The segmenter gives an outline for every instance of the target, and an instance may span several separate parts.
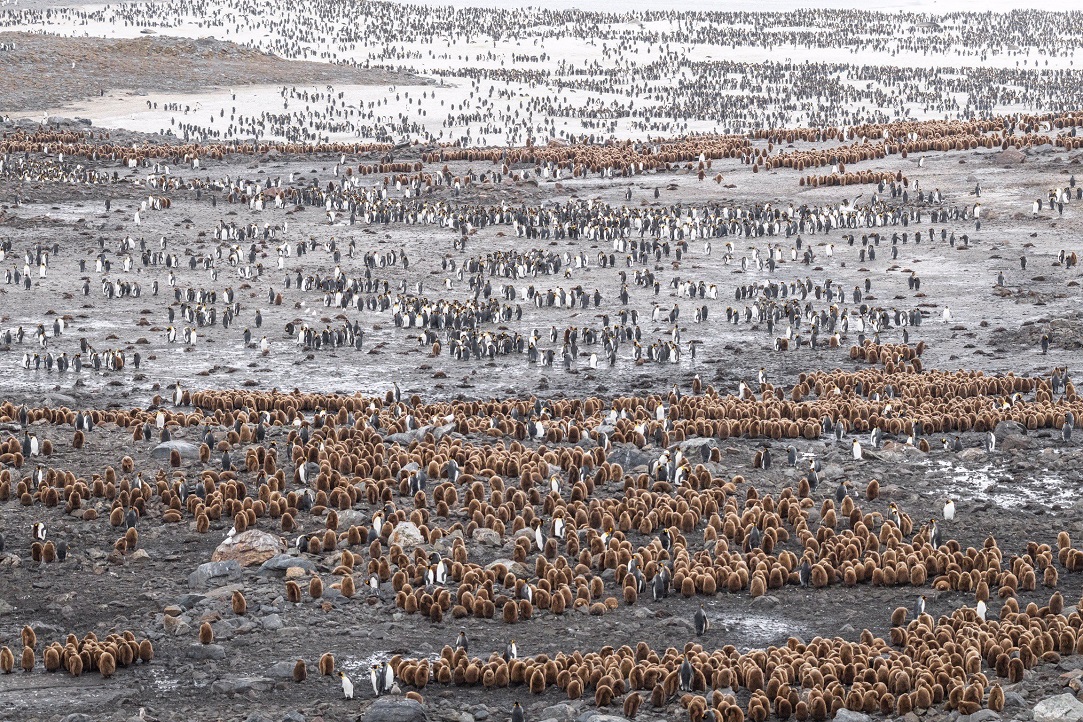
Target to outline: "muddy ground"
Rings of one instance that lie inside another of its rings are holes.
[[[192,39],[152,35],[131,39],[73,38],[20,32],[0,32],[0,44],[13,43],[14,49],[0,52],[0,72],[6,80],[0,87],[0,113],[11,113],[58,107],[101,95],[118,92],[138,96],[150,92],[193,93],[213,88],[265,84],[302,85],[340,83],[364,85],[423,84],[428,82],[410,74],[378,69],[365,69],[320,62],[288,61],[277,56],[211,37]]]
[[[839,231],[804,238],[809,244],[837,244],[812,267],[786,259],[774,273],[740,270],[739,259],[769,243],[740,239],[728,266],[718,241],[709,257],[697,241],[677,266],[670,258],[655,266],[662,293],[628,285],[646,339],[664,338],[669,324],[650,321],[653,305],[680,305],[683,341],[701,340],[697,357],[677,364],[634,364],[625,347],[615,367],[592,370],[581,357],[571,370],[530,366],[522,356],[461,362],[417,344],[416,333],[395,327],[389,312],[346,311],[366,332],[364,348],[304,351],[283,330],[295,318],[334,323],[320,292],[284,288],[284,272],[329,275],[335,265],[323,242],[356,240],[356,257],[341,259],[343,273],[359,276],[365,251],[405,250],[411,264],[374,271],[392,285],[422,281],[427,295],[465,300],[472,296],[461,281],[445,291],[442,257],[463,258],[452,246],[457,232],[432,226],[331,224],[321,208],[252,210],[209,192],[169,191],[170,209],[134,214],[149,191],[126,182],[96,186],[0,179],[0,238],[13,241],[4,269],[22,267],[23,253],[40,243],[59,244],[44,280],[33,273],[33,287],[0,286],[0,331],[24,327],[24,343],[0,348],[3,400],[38,406],[144,408],[177,380],[186,388],[246,388],[384,394],[395,380],[403,392],[428,399],[601,396],[688,389],[695,374],[727,394],[762,368],[771,383],[789,386],[803,370],[864,367],[849,360],[850,333],[840,348],[775,352],[767,329],[724,322],[737,285],[762,280],[833,279],[845,289],[872,281],[866,300],[890,308],[920,307],[928,316],[908,337],[927,344],[924,367],[1047,376],[1057,366],[1078,366],[1080,270],[1057,262],[1061,250],[1080,252],[1081,202],[1031,217],[1031,202],[1083,170],[1081,154],[1036,150],[1008,166],[998,151],[930,155],[924,166],[895,156],[877,165],[944,192],[946,207],[974,203],[970,191],[980,181],[986,218],[979,232],[971,220],[933,224],[936,241],[901,246],[898,261],[883,253],[864,265]],[[485,657],[515,637],[522,656],[647,641],[654,648],[681,647],[694,637],[691,620],[698,599],[643,600],[599,618],[573,611],[560,617],[542,612],[510,628],[499,619],[432,622],[396,609],[388,592],[379,604],[329,595],[330,606],[285,603],[281,577],[246,569],[241,577],[190,588],[187,577],[210,557],[231,523],[215,521],[207,534],[150,517],[139,524],[141,554],[110,556],[117,535],[103,512],[93,523],[14,501],[0,505],[0,529],[6,542],[0,568],[0,643],[15,647],[23,625],[33,625],[41,639],[130,629],[154,642],[155,661],[121,670],[114,679],[47,674],[42,669],[0,677],[1,719],[51,720],[82,712],[92,719],[130,719],[141,711],[162,720],[385,719],[369,713],[368,664],[393,654],[436,655],[465,626],[473,653]],[[1077,442],[1063,444],[1059,432],[1037,432],[1016,450],[985,454],[978,434],[963,435],[964,452],[930,451],[889,450],[855,463],[846,444],[798,441],[798,451],[822,459],[832,480],[813,493],[817,503],[847,477],[861,490],[872,477],[884,484],[879,500],[860,504],[882,514],[893,500],[915,519],[939,518],[945,496],[955,497],[960,513],[944,530],[966,548],[993,534],[1008,553],[1020,553],[1028,540],[1054,544],[1058,530],[1083,533],[1077,498],[1081,456]],[[749,648],[781,644],[789,637],[887,635],[891,610],[913,604],[917,589],[862,586],[807,590],[789,586],[753,601],[744,593],[704,598],[713,626],[703,644]],[[681,172],[629,179],[476,185],[456,198],[444,189],[431,198],[455,203],[530,204],[591,200],[630,204],[731,202],[830,203],[871,194],[872,187],[802,189],[794,172],[753,173],[735,161],[721,161],[722,186]],[[317,239],[317,249],[276,268],[275,240],[258,242],[263,277],[244,281],[224,262],[218,280],[183,263],[176,271],[176,288],[237,289],[241,310],[234,327],[202,327],[194,347],[166,342],[167,306],[178,308],[162,266],[123,272],[117,242],[129,234],[184,256],[214,250],[213,227],[218,221],[285,225],[288,240]],[[596,265],[602,241],[525,241],[499,225],[469,237],[467,253],[534,247],[591,256],[591,267],[561,276],[512,281],[515,286],[599,288],[604,300],[599,309],[540,309],[523,301],[523,319],[505,324],[510,332],[598,324],[598,313],[618,311],[619,270]],[[424,690],[429,720],[506,720],[514,698],[523,701],[529,720],[572,719],[594,712],[593,699],[568,703],[558,689],[533,698],[524,688],[490,691],[436,686]],[[57,451],[44,463],[88,478],[128,455],[149,478],[164,464],[150,454],[155,445],[104,424],[78,452],[71,447],[72,428],[38,425],[37,435],[53,440]],[[83,337],[96,349],[123,348],[130,362],[120,373],[25,371],[22,354],[39,352],[31,330],[59,316],[69,320],[62,336],[48,339],[50,352],[75,354]],[[328,182],[339,159],[277,156],[205,162],[199,171],[172,169],[180,175]],[[1083,658],[1067,656],[1059,666],[1045,665],[1010,687],[1004,719],[1029,719],[1033,704],[1061,690],[1063,671],[1083,666]],[[754,442],[729,439],[712,471],[721,478],[741,473],[762,492],[775,494],[799,478],[793,469],[751,470]],[[30,526],[38,520],[73,547],[65,563],[38,566],[29,559]],[[101,238],[114,265],[109,277],[140,282],[142,297],[105,300],[92,264]],[[677,277],[718,284],[707,323],[694,323],[692,301],[677,299],[669,281]],[[329,650],[354,679],[358,698],[343,701],[337,679],[317,676],[316,660]],[[485,564],[511,555],[511,537],[494,546],[468,539],[470,561]],[[934,617],[974,603],[973,596],[926,590]],[[220,650],[193,649],[201,621],[213,621]],[[686,719],[681,709],[643,706],[638,720]],[[1063,572],[1059,587],[1072,606],[1081,595],[1081,579]],[[242,344],[246,326],[272,344],[268,356]],[[230,593],[239,587],[248,598],[249,614],[237,618],[230,609]],[[310,677],[300,685],[288,679],[297,658],[307,659]],[[940,230],[969,235],[968,247],[940,240]],[[104,163],[126,181],[149,173]],[[312,560],[329,584],[332,556]],[[1040,589],[1018,599],[1043,604],[1050,590]],[[283,293],[282,305],[267,305],[268,288]],[[920,293],[907,288],[911,270],[921,277]],[[1042,332],[1053,336],[1048,355],[1038,348]],[[889,328],[882,341],[900,343],[901,331]],[[186,461],[185,472],[193,477],[204,465]],[[262,519],[258,528],[278,533],[273,520]],[[606,595],[621,592],[609,573]],[[358,504],[358,518],[367,520],[372,508]],[[948,718],[944,710],[930,710],[926,718]],[[955,320],[941,321],[946,306]]]

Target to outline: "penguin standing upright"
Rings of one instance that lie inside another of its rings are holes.
[[[701,603],[694,616],[694,624],[697,636],[701,636],[707,632],[710,627],[710,623],[702,603]]]
[[[340,677],[343,691],[344,699],[351,700],[353,699],[354,693],[353,683],[345,673],[341,670],[336,673]]]

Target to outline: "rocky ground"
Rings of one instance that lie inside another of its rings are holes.
[[[645,337],[662,338],[670,324],[650,321],[653,305],[680,305],[683,339],[702,341],[695,360],[638,366],[624,353],[614,368],[589,369],[583,357],[571,369],[531,367],[522,356],[463,362],[432,354],[385,312],[347,311],[366,331],[364,348],[302,351],[283,329],[299,317],[320,326],[338,321],[317,292],[284,287],[285,272],[330,275],[335,265],[323,242],[356,243],[356,256],[339,262],[346,275],[361,275],[363,253],[404,250],[412,263],[376,271],[392,285],[421,282],[431,295],[466,300],[473,294],[458,280],[446,291],[442,258],[462,259],[452,230],[423,225],[330,223],[321,208],[252,210],[212,192],[171,191],[169,210],[136,212],[149,191],[133,183],[150,171],[101,164],[124,181],[97,186],[0,178],[0,239],[12,242],[4,268],[21,268],[23,253],[39,243],[58,244],[45,279],[34,276],[32,289],[0,285],[0,331],[25,327],[27,339],[0,349],[4,402],[75,409],[147,409],[178,380],[185,389],[280,389],[383,396],[393,383],[424,400],[612,397],[690,389],[694,375],[728,395],[763,369],[769,382],[789,389],[805,371],[868,368],[847,355],[857,335],[847,334],[841,348],[775,352],[765,327],[723,322],[737,285],[762,280],[833,279],[847,290],[870,279],[869,304],[924,310],[925,323],[909,329],[909,343],[925,342],[924,368],[1042,376],[1078,359],[1078,270],[1058,262],[1061,250],[1080,252],[1080,202],[1032,217],[1031,201],[1081,171],[1081,155],[1033,149],[1008,165],[1000,151],[939,154],[924,163],[896,157],[880,164],[945,193],[944,207],[974,203],[970,191],[980,181],[986,218],[979,232],[969,220],[933,224],[936,241],[901,246],[901,256],[862,263],[839,231],[804,239],[837,246],[810,268],[787,260],[772,274],[725,263],[719,242],[708,256],[696,241],[679,264],[668,258],[652,268],[661,277],[661,294],[629,285]],[[163,720],[506,720],[516,699],[530,720],[606,720],[590,693],[572,702],[557,688],[533,696],[523,687],[492,689],[429,685],[421,707],[403,697],[408,687],[375,701],[367,679],[369,664],[395,656],[434,657],[465,627],[473,654],[485,658],[515,637],[521,657],[646,642],[657,651],[698,641],[708,648],[754,649],[822,636],[856,640],[864,629],[887,639],[892,611],[926,593],[933,618],[975,603],[973,593],[864,585],[808,589],[788,585],[752,600],[747,591],[623,604],[600,618],[575,609],[506,625],[500,618],[432,621],[397,608],[389,584],[374,603],[363,592],[348,600],[332,587],[343,550],[311,555],[289,549],[267,564],[206,566],[232,524],[226,515],[199,534],[192,519],[165,525],[157,508],[139,521],[137,548],[117,554],[108,500],[93,498],[97,519],[90,521],[38,503],[0,502],[0,643],[16,650],[16,673],[0,676],[1,719],[31,720],[156,718]],[[855,463],[848,443],[794,440],[801,458],[820,458],[826,481],[812,494],[817,509],[848,478],[864,510],[882,515],[894,501],[917,522],[940,517],[945,497],[955,498],[959,513],[943,530],[965,550],[993,535],[1007,555],[1023,554],[1029,541],[1056,546],[1057,531],[1083,535],[1075,491],[1081,482],[1079,440],[1065,444],[1058,429],[1031,432],[1003,425],[994,454],[985,453],[981,434],[962,435],[963,451],[916,451],[895,440]],[[634,205],[719,202],[830,203],[871,193],[871,187],[800,189],[793,172],[751,173],[745,165],[721,162],[722,186],[682,172],[613,180],[476,184],[458,197],[440,190],[433,201],[511,205],[596,200]],[[216,281],[203,269],[175,268],[176,288],[236,289],[242,309],[233,327],[203,327],[196,345],[168,343],[166,307],[179,308],[163,266],[122,271],[117,243],[128,234],[186,257],[230,245],[212,238],[217,221],[279,225],[290,242],[316,238],[317,248],[278,271],[274,240],[256,240],[264,275],[243,280],[223,261]],[[597,314],[618,312],[621,265],[602,270],[593,259],[607,244],[590,240],[525,241],[497,225],[469,237],[468,254],[537,246],[563,253],[585,250],[593,263],[570,276],[531,279],[537,288],[599,288],[605,303],[589,310],[524,307],[522,320],[506,324],[511,332],[598,324]],[[119,670],[113,679],[44,673],[40,653],[33,674],[18,671],[19,634],[28,624],[46,644],[68,635],[129,630],[154,642],[154,660]],[[89,480],[131,457],[130,478],[174,472],[153,441],[133,441],[131,431],[102,423],[76,451],[71,426],[38,422],[30,428],[53,444],[53,454],[11,471],[16,483],[42,464]],[[1083,656],[1066,656],[1007,685],[1003,712],[980,711],[968,720],[1072,719],[1075,701],[1058,713],[1045,700],[1080,689]],[[22,354],[36,351],[32,330],[59,317],[68,323],[48,349],[75,354],[83,337],[95,348],[123,348],[130,362],[118,373],[24,371]],[[327,185],[340,158],[267,155],[207,161],[199,171],[173,169],[181,177],[287,178]],[[727,480],[739,473],[764,496],[795,485],[803,473],[782,464],[788,442],[775,443],[775,467],[753,470],[750,458],[763,441],[733,438],[719,443],[721,461],[707,463],[712,475]],[[98,273],[78,271],[80,258],[92,266],[100,238],[114,266],[108,277],[140,282],[140,298],[103,298]],[[513,558],[515,536],[480,532],[464,539],[470,562],[483,566]],[[706,323],[693,323],[693,302],[675,297],[673,278],[704,280],[720,287]],[[40,564],[30,560],[31,526],[40,520],[72,549],[63,563]],[[328,587],[320,601],[286,602],[283,581],[317,574]],[[356,700],[343,700],[338,678],[319,676],[316,662],[327,651],[355,681]],[[610,454],[630,473],[640,473],[660,451],[653,443],[643,452],[621,445]],[[376,506],[361,502],[339,515],[339,528],[368,525]],[[673,702],[660,710],[645,704],[636,719],[686,719],[687,713]],[[1082,592],[1079,576],[1062,569],[1058,588],[1072,608]],[[697,641],[691,618],[703,600],[713,628]],[[220,462],[186,458],[179,469],[193,479]],[[241,341],[246,326],[272,345],[266,356]],[[1050,588],[1017,593],[1019,605],[1047,603]],[[255,528],[293,544],[275,519],[261,518]],[[905,719],[955,720],[958,715],[939,706]],[[601,571],[606,596],[620,597],[620,581]],[[266,439],[287,448],[288,430],[272,426]],[[234,614],[230,600],[237,590],[248,600],[246,614]],[[970,237],[968,246],[940,241],[940,230]],[[621,498],[620,483],[598,488],[598,499]],[[322,531],[322,519],[306,514],[300,532]],[[195,429],[177,428],[173,439],[198,444]],[[424,549],[448,555],[454,534]],[[297,659],[307,661],[308,679],[291,681]],[[201,623],[210,622],[215,643],[199,644]],[[882,483],[877,500],[862,496],[871,478]],[[22,440],[22,426],[13,419],[1,434]],[[735,259],[767,243],[738,243]],[[483,447],[490,437],[475,432],[462,440]],[[282,305],[268,306],[267,289],[283,293]],[[690,547],[703,548],[701,529],[687,535]],[[922,278],[920,292],[907,288],[911,270]],[[901,343],[900,330],[884,331],[883,342]],[[650,536],[626,534],[633,546],[647,545]],[[441,526],[469,519],[459,508]],[[254,443],[232,448],[236,464]],[[536,549],[527,564],[512,567],[529,578]],[[1043,333],[1053,338],[1047,355],[1038,346]],[[1005,602],[993,595],[990,619]]]

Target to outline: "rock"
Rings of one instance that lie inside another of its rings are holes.
[[[274,679],[264,677],[239,677],[241,678],[223,679],[214,682],[211,687],[212,691],[219,694],[245,694],[249,692],[265,693],[271,691],[275,685]]]
[[[544,708],[540,713],[540,719],[569,720],[575,718],[576,710],[569,704],[563,703]]]
[[[499,534],[493,529],[479,527],[473,531],[473,540],[478,543],[483,545],[497,547],[501,546],[501,542]]]
[[[780,604],[780,600],[775,596],[766,594],[755,598],[751,601],[750,606],[755,608],[770,609],[777,608]]]
[[[274,664],[265,671],[265,675],[272,678],[292,679],[294,664],[293,662],[283,661]]]
[[[173,450],[177,450],[182,459],[195,460],[199,460],[199,452],[198,447],[190,443],[176,440],[172,440],[157,445],[151,452],[151,458],[161,460],[163,459],[168,460]]]
[[[840,709],[836,714],[835,718],[836,722],[872,722],[872,718],[867,714],[866,714],[845,709]]]
[[[277,631],[283,628],[284,624],[281,618],[278,614],[272,614],[265,617],[261,620],[261,624],[264,629],[270,631]]]
[[[619,715],[608,714],[592,711],[586,713],[578,718],[578,722],[629,722],[627,718]]]
[[[256,529],[251,529],[238,534],[231,540],[222,542],[212,554],[211,561],[216,562],[235,560],[243,567],[262,563],[283,553],[286,549],[286,543],[280,536]]]
[[[991,709],[982,709],[970,715],[962,715],[958,717],[957,722],[995,722],[1001,719],[1001,715]]]
[[[630,444],[614,444],[612,450],[606,460],[611,464],[618,463],[626,472],[639,466],[646,466],[658,457],[642,450]]]
[[[683,455],[694,462],[702,462],[706,463],[710,457],[711,449],[719,447],[718,439],[701,437],[680,442],[679,446]]]
[[[257,711],[253,711],[253,712],[249,714],[245,721],[246,722],[274,722],[273,719]]]
[[[1009,420],[1005,420],[998,423],[994,430],[994,435],[997,442],[997,448],[1005,451],[1009,450],[1030,449],[1033,445],[1028,437],[1028,433],[1025,427],[1021,424],[1017,422]]]
[[[66,716],[62,718],[61,722],[92,722],[92,718],[86,714],[80,713],[74,713]]]
[[[1047,698],[1039,702],[1033,709],[1033,718],[1035,722],[1083,722],[1083,704],[1070,692]]]
[[[190,628],[189,622],[184,618],[171,616],[167,615],[163,617],[162,624],[164,630],[169,634],[176,636],[184,635]]]
[[[225,577],[231,580],[241,579],[241,565],[235,559],[230,561],[210,562],[202,564],[188,576],[188,584],[190,588],[205,588],[211,580]]]
[[[182,596],[176,600],[175,605],[184,610],[191,609],[204,599],[206,598],[205,595],[188,593]]]
[[[423,706],[416,701],[403,698],[397,699],[385,697],[374,701],[360,718],[361,722],[428,722],[428,716]]]
[[[179,606],[175,605],[169,605],[164,608],[163,613],[168,616],[172,617],[176,617],[183,613],[184,610]]]
[[[1025,162],[1026,158],[1023,152],[1013,147],[1012,147],[995,154],[994,161],[999,164],[1008,166],[1015,165]]]
[[[283,718],[281,722],[306,722],[304,715],[299,712],[295,711],[288,712]]]
[[[259,570],[259,574],[269,574],[277,572],[285,573],[292,568],[300,568],[309,573],[316,573],[316,566],[312,561],[303,557],[292,556],[286,553],[280,553],[270,558],[263,562]]]
[[[189,659],[200,660],[221,660],[225,659],[226,653],[223,646],[216,644],[205,645],[197,643],[188,646],[187,656]]]
[[[408,553],[425,542],[417,526],[411,522],[399,522],[392,531],[388,540],[389,545],[397,545],[401,547],[404,553]]]

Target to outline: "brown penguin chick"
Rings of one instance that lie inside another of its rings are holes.
[[[633,692],[625,698],[623,705],[623,715],[631,720],[635,718],[642,703],[643,699],[642,695],[638,692]]]
[[[60,669],[61,664],[60,653],[60,647],[56,646],[50,646],[45,649],[43,655],[43,661],[46,671],[50,672],[54,672]]]
[[[15,661],[14,655],[13,654],[9,647],[5,646],[0,649],[0,673],[9,674],[13,672]]]
[[[22,630],[21,635],[21,640],[24,646],[29,648],[36,649],[37,639],[36,634],[32,627],[28,625],[25,625]]]
[[[340,586],[340,590],[343,596],[347,598],[352,598],[356,591],[354,579],[351,575],[348,574],[344,576]]]
[[[199,640],[202,645],[210,645],[214,640],[213,628],[210,623],[205,621],[201,625],[199,629]]]
[[[335,665],[335,657],[329,652],[322,655],[319,660],[318,666],[320,674],[324,676],[330,676],[334,673]]]
[[[68,658],[67,663],[67,670],[73,677],[77,677],[81,676],[84,670],[84,664],[82,656],[76,653],[72,653]]]
[[[138,656],[140,661],[145,664],[149,664],[154,659],[154,650],[152,642],[148,639],[145,638],[138,643]]]
[[[109,652],[103,652],[99,658],[97,663],[99,671],[102,677],[108,679],[116,672],[116,662],[114,656]]]
[[[300,585],[295,580],[288,580],[285,586],[287,602],[297,604],[301,602],[302,594]]]
[[[303,682],[307,679],[307,667],[305,661],[302,659],[298,659],[293,669],[292,675],[293,681],[298,683]]]
[[[309,589],[309,593],[312,599],[318,599],[322,597],[323,593],[323,582],[319,576],[313,576],[310,582]]]
[[[26,672],[32,672],[36,662],[36,656],[33,648],[25,645],[21,657],[21,668]]]
[[[237,615],[244,615],[247,610],[247,602],[245,596],[241,591],[238,590],[233,592],[231,599],[232,611]]]

